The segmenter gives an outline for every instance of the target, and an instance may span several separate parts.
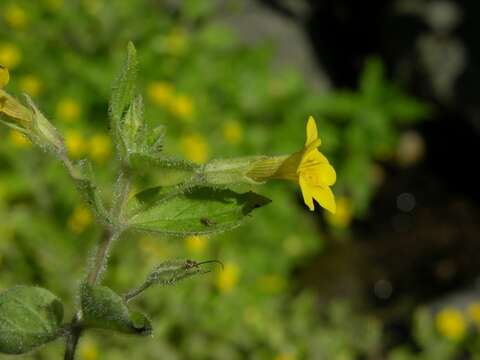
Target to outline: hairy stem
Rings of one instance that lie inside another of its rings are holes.
[[[123,214],[128,198],[131,179],[129,174],[125,169],[121,168],[118,177],[114,191],[114,199],[112,204],[111,213],[113,221],[113,227],[105,227],[98,243],[93,263],[86,279],[87,283],[94,285],[100,282],[102,273],[106,270],[110,249],[112,244],[121,234],[124,229],[124,223]],[[76,351],[77,345],[82,334],[83,330],[81,322],[81,313],[79,310],[72,320],[69,333],[66,337],[66,346],[64,360],[74,360]],[[65,157],[63,161],[70,174],[74,174],[75,169],[69,159]]]

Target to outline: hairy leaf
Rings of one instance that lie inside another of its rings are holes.
[[[142,335],[149,335],[152,330],[150,321],[142,314],[138,312],[131,312],[122,298],[108,287],[83,284],[80,291],[81,297],[82,320],[87,327],[112,330],[124,333]]]
[[[240,194],[226,189],[219,189],[203,186],[194,187],[168,193],[162,187],[154,188],[143,191],[130,200],[129,225],[130,229],[148,231],[179,236],[183,236],[191,234],[210,234],[225,231],[240,225],[245,218],[255,209],[268,204],[271,200],[252,192]]]
[[[17,286],[0,294],[0,353],[13,354],[20,354],[28,352],[39,346],[54,340],[62,334],[61,323],[63,319],[63,306],[59,298],[47,290],[39,287]]]

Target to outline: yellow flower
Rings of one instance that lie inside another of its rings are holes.
[[[110,137],[106,135],[102,134],[98,134],[93,136],[90,141],[90,154],[91,158],[97,162],[101,163],[108,159],[111,155],[112,151],[112,145]]]
[[[194,105],[190,97],[183,95],[178,95],[171,100],[170,104],[170,110],[173,115],[183,120],[190,120],[193,118],[194,110]]]
[[[9,82],[10,78],[9,72],[7,68],[1,65],[0,66],[0,88],[2,88],[6,86]]]
[[[183,54],[187,48],[187,34],[185,30],[181,28],[175,28],[168,34],[165,40],[165,50],[170,54],[176,56]]]
[[[261,182],[272,179],[283,179],[295,182],[299,184],[301,189],[304,201],[308,208],[312,211],[314,210],[314,204],[313,200],[315,200],[323,207],[333,213],[337,210],[334,195],[330,188],[336,181],[336,174],[334,169],[329,163],[327,159],[317,148],[321,145],[321,141],[318,136],[317,126],[314,118],[310,116],[307,123],[306,136],[306,141],[304,149],[289,156],[275,157],[265,157],[258,160],[252,167],[247,174],[250,179]]]
[[[32,146],[31,141],[20,132],[15,130],[10,130],[9,133],[8,137],[11,143],[15,146],[19,148],[27,148]]]
[[[231,292],[238,282],[240,273],[240,269],[236,264],[232,263],[226,263],[223,270],[217,273],[216,281],[216,285],[219,290],[224,293]]]
[[[79,103],[75,99],[67,97],[58,102],[56,110],[56,114],[58,118],[67,122],[72,122],[76,120],[80,117],[81,113],[81,107]]]
[[[93,217],[91,211],[87,208],[83,206],[78,206],[71,215],[68,220],[68,226],[71,231],[77,234],[82,233],[93,221]]]
[[[193,235],[185,238],[185,245],[189,252],[197,254],[199,254],[203,253],[206,248],[208,244],[208,238],[207,236],[197,235]]]
[[[66,132],[65,137],[65,144],[69,155],[75,158],[79,158],[85,155],[87,148],[87,143],[85,139],[79,132],[72,130]]]
[[[206,141],[202,135],[198,134],[190,134],[182,137],[180,141],[182,151],[187,159],[197,163],[203,163],[207,160],[209,153],[208,145]]]
[[[16,4],[11,4],[5,8],[3,12],[3,16],[7,24],[13,28],[18,29],[22,29],[26,27],[28,23],[28,19],[27,15],[22,7],[21,7]]]
[[[91,341],[85,341],[81,343],[79,350],[79,356],[80,360],[95,360],[99,359],[99,353],[97,345]]]
[[[237,120],[230,119],[225,122],[223,126],[223,136],[226,141],[231,144],[236,144],[240,143],[243,139],[243,129],[240,123],[241,122],[235,121]]]
[[[174,95],[174,89],[172,85],[166,82],[161,81],[157,81],[149,84],[147,88],[147,94],[149,98],[154,104],[158,105],[165,106],[170,103]]]
[[[22,55],[20,49],[13,44],[9,43],[0,43],[0,64],[10,69],[13,69],[18,66],[21,61]]]
[[[327,213],[326,219],[332,226],[340,228],[345,228],[349,226],[351,222],[352,218],[352,207],[349,198],[345,197],[341,197],[337,199],[336,206],[336,213]]]
[[[442,336],[453,341],[459,341],[463,339],[465,335],[467,327],[463,314],[458,310],[454,308],[448,307],[441,310],[436,316],[435,321],[437,329]]]
[[[145,254],[143,255],[156,259],[160,258],[164,258],[170,256],[170,250],[162,243],[158,241],[158,239],[149,235],[145,235],[139,239],[140,250]]]
[[[467,311],[470,318],[474,323],[476,326],[480,328],[480,304],[479,302],[475,302],[471,304],[468,307]]]
[[[26,75],[19,80],[19,85],[21,90],[26,93],[32,96],[33,97],[35,97],[39,95],[42,89],[42,83],[39,78],[34,75]]]

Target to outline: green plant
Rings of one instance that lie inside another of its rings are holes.
[[[259,156],[213,160],[203,165],[162,155],[164,132],[163,126],[152,127],[145,123],[142,97],[136,89],[137,57],[135,47],[130,42],[124,66],[114,84],[110,101],[110,127],[117,154],[118,171],[111,195],[106,197],[95,183],[93,167],[87,160],[72,161],[68,156],[62,135],[36,107],[27,95],[28,108],[0,88],[0,114],[5,115],[0,121],[7,126],[19,132],[44,151],[61,161],[83,199],[91,209],[101,230],[96,250],[89,264],[86,277],[78,287],[79,306],[70,323],[63,323],[63,302],[48,290],[37,287],[17,286],[0,294],[0,307],[2,318],[0,325],[0,353],[19,354],[28,352],[59,337],[66,338],[65,360],[74,359],[78,341],[84,332],[92,328],[111,330],[130,334],[145,335],[152,333],[152,324],[146,315],[128,308],[128,303],[153,285],[169,285],[191,276],[208,272],[201,267],[215,260],[199,262],[189,260],[164,262],[154,268],[142,284],[121,296],[111,289],[100,284],[112,246],[123,234],[131,232],[148,232],[167,236],[184,237],[188,235],[211,235],[234,229],[242,223],[253,210],[268,204],[270,200],[251,191],[243,193],[234,192],[228,185],[242,183],[260,184],[271,179],[286,179],[299,183],[309,209],[314,210],[313,198],[329,210],[335,212],[335,200],[329,187],[336,181],[335,171],[328,161],[317,149],[320,144],[315,121],[310,117],[307,127],[307,140],[304,149],[288,156]],[[162,171],[166,185],[145,189],[130,197],[132,180],[150,171],[153,167]]]

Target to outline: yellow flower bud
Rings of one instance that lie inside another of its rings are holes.
[[[193,235],[186,238],[185,239],[185,245],[189,252],[196,254],[200,254],[203,253],[207,246],[208,242],[208,237],[200,235]]]
[[[147,90],[147,95],[150,100],[156,105],[165,106],[170,103],[174,95],[174,90],[172,85],[166,82],[158,81],[159,82],[154,82],[148,85]]]
[[[83,206],[78,206],[71,215],[68,220],[68,226],[71,231],[77,234],[84,232],[88,226],[92,224],[93,220],[93,216],[90,210]]]
[[[6,23],[10,26],[15,29],[21,29],[25,28],[28,24],[28,18],[26,13],[23,8],[16,4],[12,3],[5,8],[3,12],[3,16]]]
[[[75,158],[79,158],[85,155],[87,150],[88,145],[86,139],[77,131],[71,130],[66,132],[65,137],[65,142],[68,153],[71,157]]]
[[[102,134],[97,134],[92,137],[90,141],[90,155],[93,160],[99,163],[102,163],[110,157],[112,152],[112,145],[110,137],[106,135]]]
[[[194,113],[194,105],[190,97],[183,95],[178,95],[171,100],[170,104],[170,110],[172,114],[180,119],[185,120],[192,120]]]

